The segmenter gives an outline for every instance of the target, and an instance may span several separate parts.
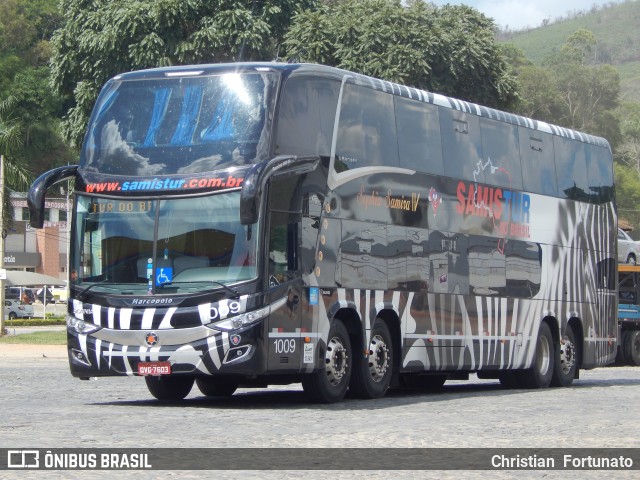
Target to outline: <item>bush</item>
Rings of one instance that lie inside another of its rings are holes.
[[[64,317],[55,317],[47,315],[46,319],[41,318],[21,319],[9,320],[5,320],[5,325],[7,328],[14,327],[22,327],[41,326],[64,325],[66,324]]]

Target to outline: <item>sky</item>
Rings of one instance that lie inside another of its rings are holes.
[[[495,23],[502,29],[508,26],[509,30],[519,30],[529,27],[534,28],[540,26],[544,19],[554,20],[559,17],[566,17],[568,12],[590,10],[593,5],[600,5],[611,3],[612,0],[602,1],[598,0],[463,0],[459,1],[453,0],[429,0],[439,6],[446,4],[466,4],[494,19]],[[617,3],[623,0],[613,0]]]

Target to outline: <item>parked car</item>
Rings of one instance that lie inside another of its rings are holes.
[[[33,292],[31,289],[22,287],[5,287],[5,299],[12,299],[20,301],[24,303],[31,304],[35,301],[35,297]]]
[[[23,304],[16,300],[11,299],[7,299],[5,302],[4,315],[10,319],[23,318],[30,318],[34,316],[34,311],[33,306],[27,304]]]
[[[635,265],[640,261],[640,245],[633,240],[624,230],[618,228],[618,263],[625,263]]]

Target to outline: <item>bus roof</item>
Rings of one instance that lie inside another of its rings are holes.
[[[188,76],[192,77],[212,75],[232,71],[239,73],[258,72],[277,72],[287,76],[296,73],[312,73],[339,78],[350,76],[356,84],[366,86],[395,95],[503,122],[603,147],[610,149],[609,143],[606,139],[548,123],[446,96],[336,68],[318,64],[305,64],[266,62],[241,62],[231,63],[192,65],[164,67],[136,71],[125,73],[115,76],[112,80],[133,80]]]

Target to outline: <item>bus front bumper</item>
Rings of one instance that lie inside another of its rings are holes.
[[[194,328],[146,331],[103,329],[87,334],[81,334],[70,328],[67,329],[67,340],[70,369],[73,376],[84,378],[89,377],[126,375],[135,376],[140,374],[139,364],[154,365],[170,365],[170,374],[201,375],[231,374],[240,375],[254,375],[265,370],[265,362],[260,339],[263,326],[261,322],[245,329],[232,332],[220,332],[203,326]]]

